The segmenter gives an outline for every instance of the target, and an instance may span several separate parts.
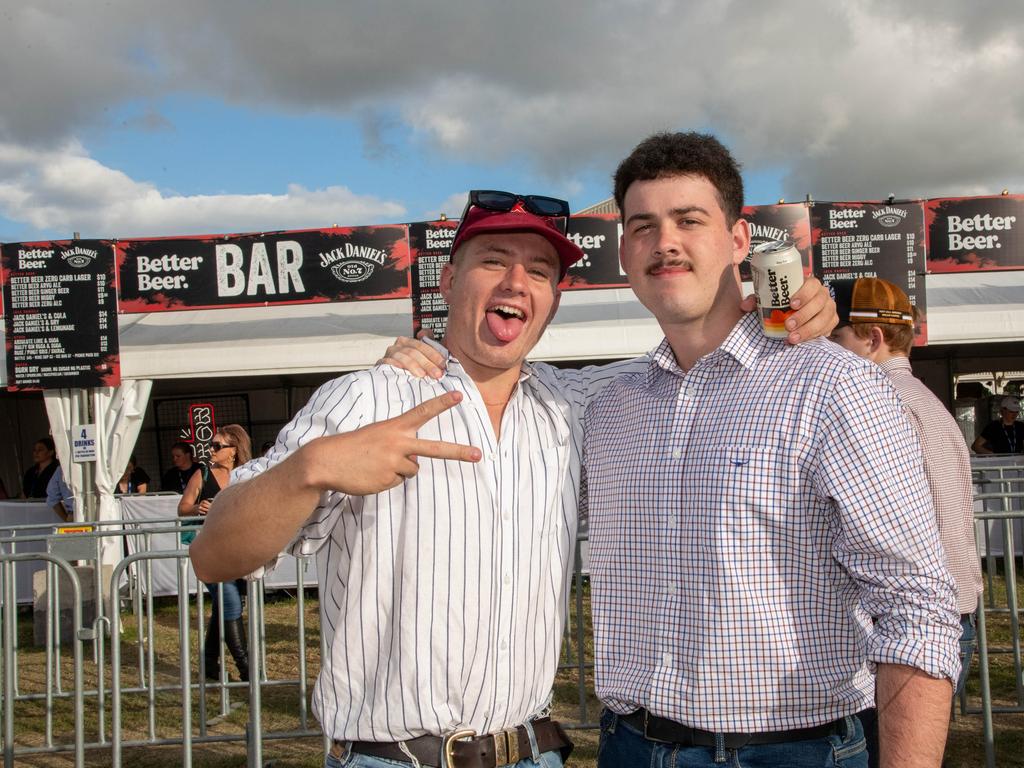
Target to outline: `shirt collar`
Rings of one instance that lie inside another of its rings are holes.
[[[750,369],[769,346],[779,344],[780,340],[770,339],[762,333],[759,320],[756,313],[747,313],[735,325],[725,340],[719,347],[702,357],[698,362],[714,360],[728,355],[745,368]],[[666,337],[651,354],[649,373],[654,376],[658,369],[677,375],[684,375]]]
[[[887,374],[894,372],[903,370],[908,371],[912,371],[912,367],[908,357],[901,355],[897,355],[879,363],[879,367]]]
[[[431,338],[424,338],[423,341],[443,355],[445,359],[444,365],[444,369],[446,373],[459,376],[461,378],[471,379],[461,362],[445,347],[437,341]],[[522,383],[533,375],[533,366],[528,362],[524,361],[521,366],[520,375],[518,381]]]

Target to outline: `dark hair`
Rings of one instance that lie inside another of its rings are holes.
[[[55,444],[53,438],[50,436],[44,436],[37,440],[35,444],[41,444],[49,451],[55,453]]]
[[[692,132],[662,133],[652,135],[637,145],[629,156],[620,163],[614,175],[614,197],[621,214],[624,218],[624,197],[630,185],[637,181],[647,181],[667,177],[691,175],[704,177],[715,187],[727,224],[731,227],[741,215],[744,195],[740,167],[724,145],[711,135]]]
[[[229,424],[218,428],[217,433],[228,436],[236,449],[234,466],[236,467],[246,463],[251,460],[252,456],[251,440],[244,428],[237,424]]]
[[[192,444],[183,441],[179,441],[174,443],[171,447],[171,451],[177,449],[189,455],[194,457],[195,453]]]

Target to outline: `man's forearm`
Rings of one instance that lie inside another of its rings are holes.
[[[944,753],[952,695],[952,685],[949,680],[932,678],[922,671],[908,666],[881,663],[877,668],[876,685],[876,698],[878,707],[880,768],[939,768]]]
[[[319,492],[305,484],[303,476],[302,451],[251,480],[227,487],[217,495],[200,532],[190,547],[190,556],[198,578],[205,582],[219,582],[241,577],[264,565],[282,551],[314,509],[319,500]]]

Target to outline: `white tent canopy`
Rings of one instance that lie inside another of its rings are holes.
[[[120,317],[122,375],[126,378],[177,378],[347,371],[372,366],[395,336],[411,334],[411,303],[408,299],[337,304],[323,304],[241,309],[168,312]],[[555,319],[532,354],[533,359],[558,360],[616,359],[640,355],[655,346],[662,336],[656,322],[628,289],[565,292]],[[1015,341],[1024,339],[1024,271],[927,275],[929,344]]]
[[[407,299],[119,315],[122,388],[104,389],[95,404],[96,422],[102,435],[97,479],[101,497],[100,520],[111,515],[111,492],[137,436],[152,380],[277,374],[334,373],[372,366],[395,336],[411,334],[411,302]],[[628,289],[565,292],[558,314],[531,357],[551,361],[615,359],[636,356],[653,348],[662,336],[656,322]],[[926,276],[930,345],[1018,341],[1024,338],[1024,271],[964,273]],[[48,393],[47,404],[55,434],[65,433],[73,420],[70,390]],[[80,473],[71,472],[69,479],[77,495]],[[65,435],[57,436],[64,458],[67,448]],[[1,370],[0,384],[6,383],[6,370]]]
[[[335,372],[359,369],[373,365],[393,338],[411,333],[411,303],[408,299],[133,314],[119,315],[122,378],[131,380]],[[555,360],[614,359],[635,356],[651,349],[661,337],[657,324],[628,289],[565,292],[557,316],[531,357],[536,359]],[[1024,271],[927,275],[926,282],[930,344],[979,343],[1024,340]],[[0,384],[6,383],[6,370],[0,370]]]

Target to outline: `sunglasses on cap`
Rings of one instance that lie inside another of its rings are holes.
[[[219,451],[224,448],[235,447],[230,444],[221,443],[215,441],[210,443],[210,446],[213,452]]]
[[[564,234],[566,222],[570,214],[569,203],[565,200],[539,195],[521,195],[504,191],[490,190],[470,190],[468,200],[461,217],[461,221],[465,221],[466,215],[472,207],[476,207],[497,212],[506,212],[511,211],[520,203],[524,210],[535,215],[550,218],[560,218],[564,220],[559,224]]]

